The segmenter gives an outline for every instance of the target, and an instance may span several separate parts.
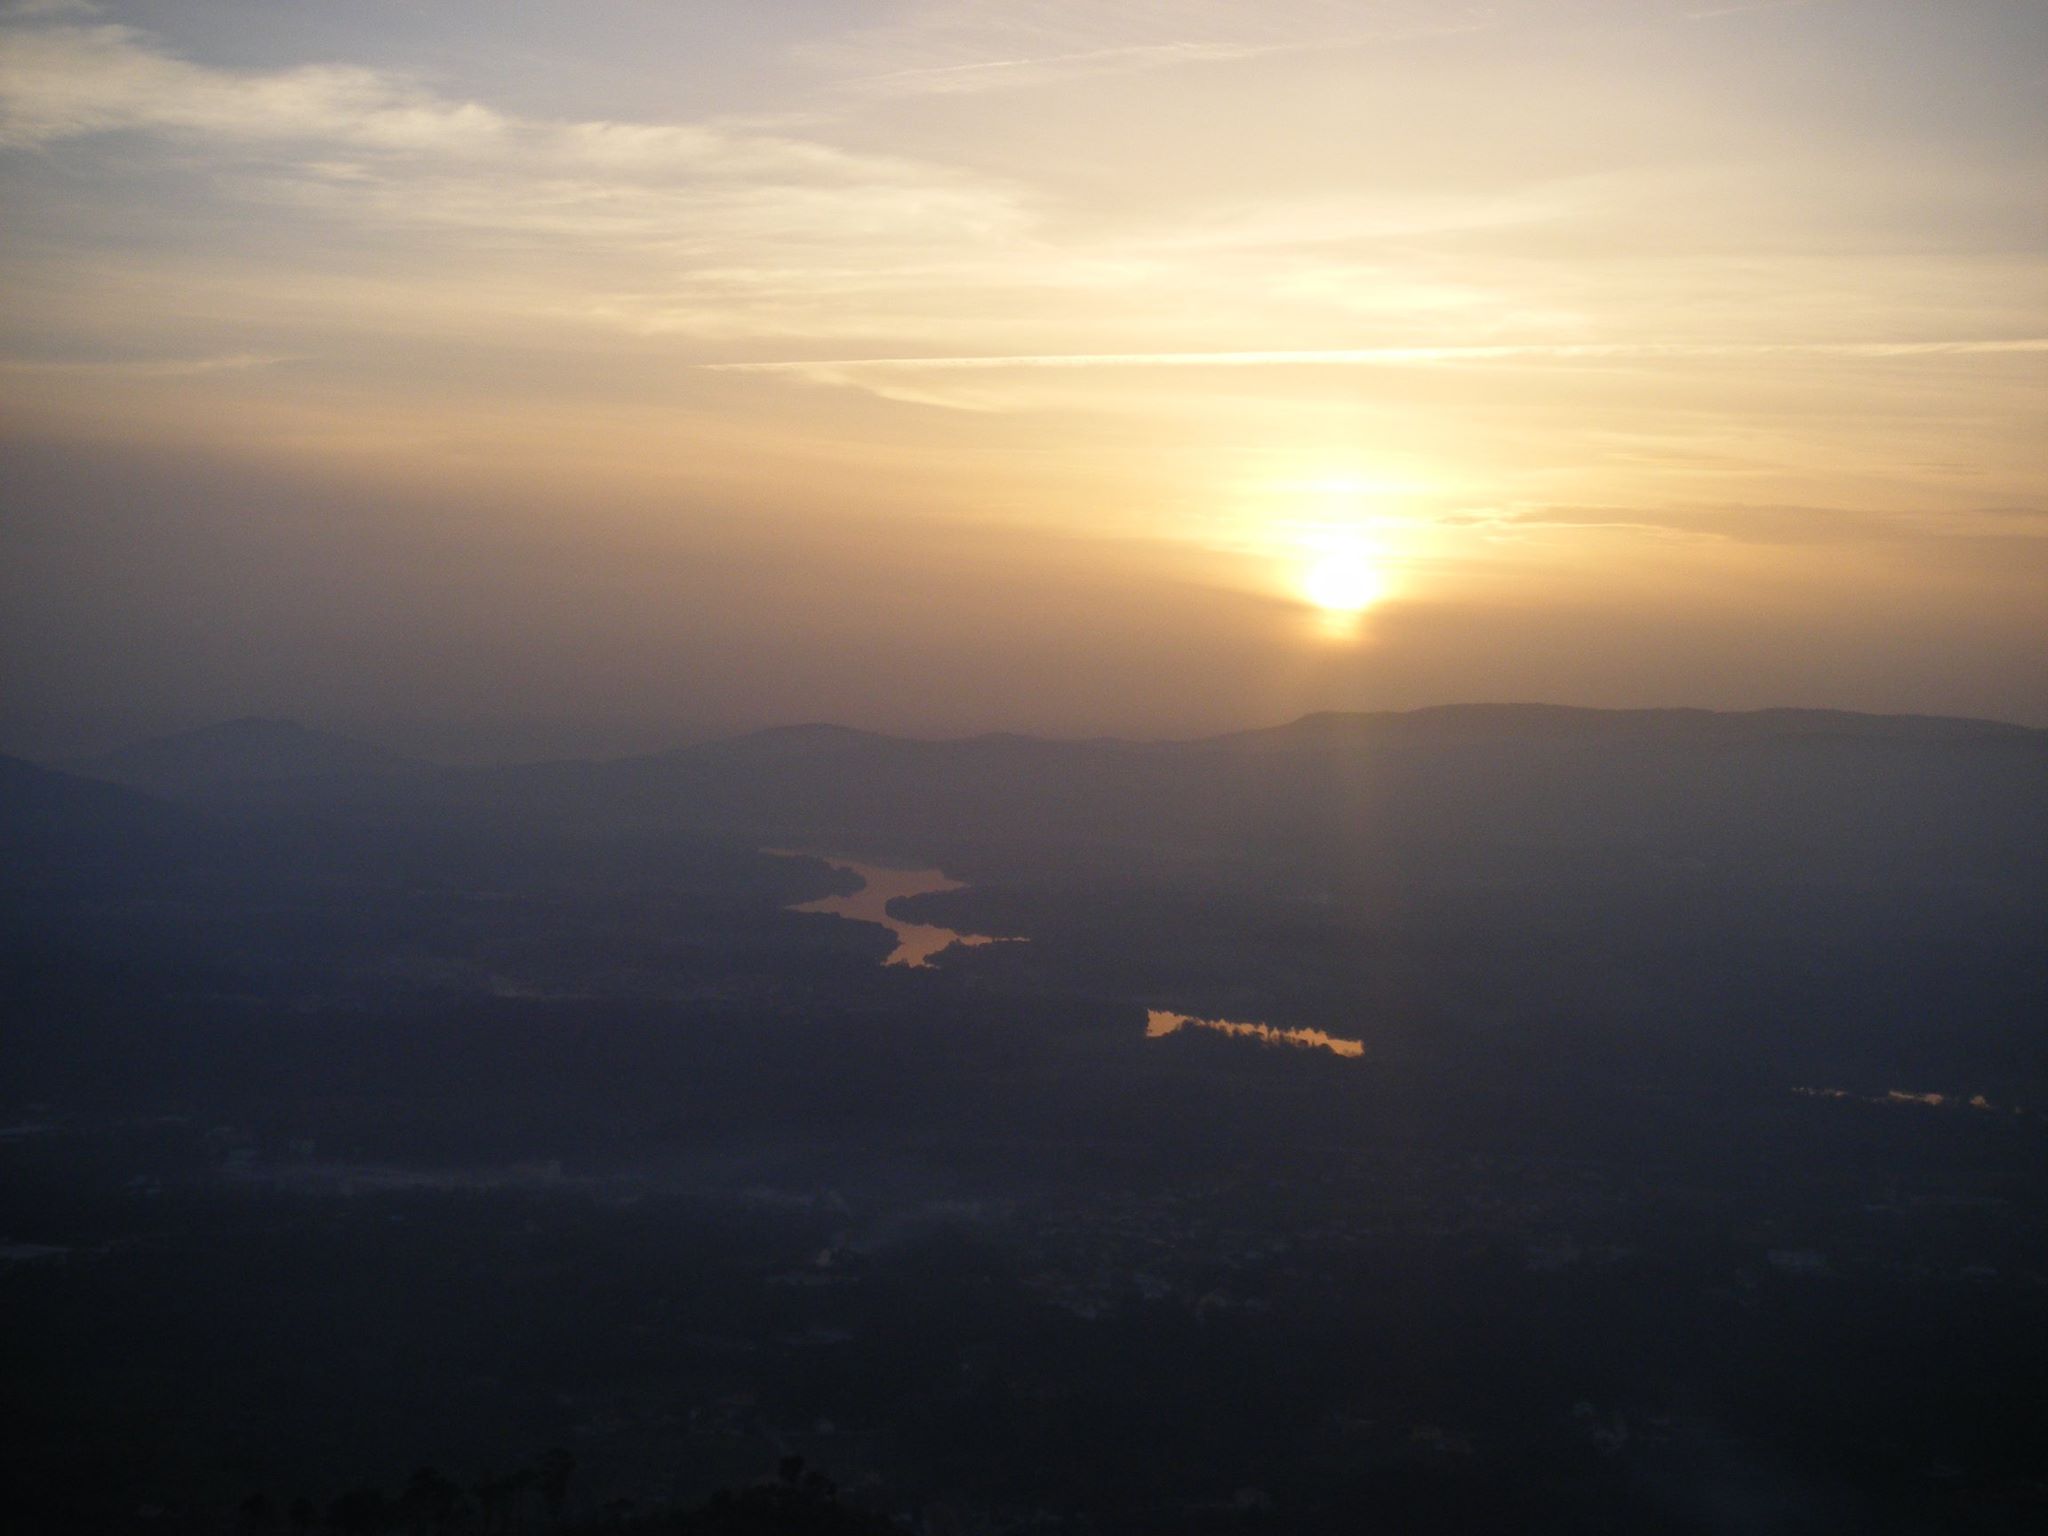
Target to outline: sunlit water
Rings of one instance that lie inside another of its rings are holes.
[[[898,869],[867,864],[841,858],[776,849],[766,851],[781,857],[808,857],[860,876],[866,884],[857,892],[805,902],[787,909],[799,913],[821,913],[884,926],[896,936],[897,946],[883,963],[916,968],[927,967],[933,956],[955,945],[974,947],[1019,940],[964,933],[936,925],[905,922],[889,913],[889,904],[897,899],[966,888],[937,869]]]
[[[1936,1108],[1964,1108],[1986,1112],[1998,1108],[1981,1093],[1964,1098],[1960,1094],[1892,1089],[1881,1095],[1867,1095],[1840,1088],[1795,1087],[1792,1092],[1803,1097],[1884,1105],[1912,1105]],[[2018,1106],[2011,1106],[2013,1114],[2022,1114],[2027,1112]]]
[[[1262,1023],[1207,1019],[1161,1010],[1149,1010],[1147,1017],[1146,1038],[1161,1038],[1191,1027],[1211,1030],[1230,1035],[1256,1039],[1268,1044],[1327,1050],[1341,1057],[1361,1057],[1365,1050],[1361,1041],[1331,1036],[1324,1031],[1304,1028],[1278,1028]]]

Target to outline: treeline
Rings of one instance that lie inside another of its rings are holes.
[[[886,1516],[842,1502],[836,1484],[795,1455],[784,1458],[775,1474],[745,1488],[721,1489],[699,1505],[651,1506],[615,1498],[594,1511],[572,1511],[571,1491],[577,1462],[571,1453],[557,1448],[518,1470],[464,1486],[432,1467],[417,1468],[396,1492],[368,1483],[348,1489],[323,1505],[304,1495],[280,1499],[262,1490],[249,1495],[230,1519],[181,1520],[167,1510],[138,1510],[135,1528],[159,1532],[232,1530],[243,1536],[524,1536],[597,1536],[601,1533],[677,1533],[681,1536],[905,1536],[905,1528]]]

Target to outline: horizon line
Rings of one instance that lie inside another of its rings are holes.
[[[827,731],[915,744],[945,745],[1005,738],[1069,744],[1189,745],[1280,730],[1314,720],[1413,716],[1458,711],[1513,711],[1600,715],[1684,715],[1730,717],[1798,715],[1985,725],[2038,734],[2048,733],[2048,726],[1992,716],[1850,709],[1837,706],[1783,704],[1734,709],[1699,705],[1585,705],[1536,700],[1455,700],[1397,708],[1316,709],[1274,722],[1228,727],[1192,735],[1122,736],[1108,733],[1060,734],[1001,727],[955,734],[919,735],[812,718],[745,728],[671,745],[605,756],[520,756],[446,762],[390,746],[385,731],[356,736],[352,730],[313,725],[293,716],[246,713],[128,739],[97,751],[38,757],[0,747],[0,756],[54,771],[77,774],[85,764],[139,747],[152,746],[228,726],[250,724],[285,725],[386,751],[422,767],[488,768],[545,764],[627,762],[744,741],[776,733]]]

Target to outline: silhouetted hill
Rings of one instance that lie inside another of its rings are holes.
[[[186,803],[0,760],[0,1229],[11,1321],[0,1347],[1,1479],[19,1530],[562,1530],[885,1534],[889,1509],[926,1531],[1052,1528],[1033,1509],[1103,1510],[1096,1530],[1670,1530],[1669,1468],[1724,1488],[1727,1445],[1788,1445],[1811,1480],[1928,1501],[1897,1533],[1950,1529],[1976,1487],[2030,1487],[2043,1372],[2042,1173],[2048,1080],[2044,733],[1968,721],[1482,708],[1323,717],[1201,742],[911,740],[812,726],[619,762],[304,777]],[[898,903],[895,917],[1023,938],[894,968],[880,927],[792,909],[832,887],[821,866],[764,845],[937,861],[967,886]],[[1193,1028],[1148,1038],[1154,1008],[1359,1040],[1355,1060]],[[750,1483],[764,1446],[789,1457],[776,1481]],[[846,1498],[794,1457],[829,1458]]]
[[[174,805],[131,789],[0,757],[0,977],[0,1011],[5,1011],[18,988],[63,956],[98,951],[128,958],[126,921],[113,915],[131,903],[179,899],[194,883],[238,871],[247,839],[198,809]],[[105,966],[95,959],[75,967],[84,974],[103,971]]]
[[[1329,749],[1349,744],[1452,743],[1564,740],[1710,745],[1805,738],[1875,741],[1965,742],[2042,738],[2046,733],[2009,723],[1953,717],[1875,715],[1845,711],[1780,708],[1736,713],[1684,708],[1607,710],[1536,704],[1460,704],[1393,712],[1318,712],[1283,725],[1207,738],[1201,745],[1242,749]]]
[[[613,763],[529,765],[393,786],[449,804],[488,803],[606,825],[684,827],[792,844],[1015,864],[1076,857],[1247,862],[1315,880],[1368,867],[1481,879],[1535,873],[1561,859],[1615,859],[1759,874],[1956,881],[2024,873],[2048,846],[2048,732],[1991,722],[1785,710],[1730,714],[1691,710],[1604,711],[1530,706],[1471,706],[1397,713],[1312,715],[1284,726],[1187,742],[1057,741],[1005,735],[928,742],[812,725]]]
[[[808,723],[789,726],[772,727],[659,756],[669,757],[686,755],[691,752],[757,758],[817,755],[861,748],[893,740],[885,735],[829,723]]]
[[[0,757],[0,856],[19,873],[22,863],[109,855],[164,843],[191,830],[190,818],[176,808],[144,794],[90,778],[46,768],[12,757]]]
[[[72,765],[80,773],[173,796],[199,797],[310,780],[385,776],[416,770],[422,765],[379,747],[284,720],[250,717],[138,742]]]
[[[96,772],[196,800],[255,794],[265,805],[393,822],[483,816],[615,834],[689,831],[768,844],[949,861],[965,870],[1213,867],[1252,882],[1314,890],[1364,879],[1464,883],[1540,881],[1589,870],[1964,889],[1986,879],[2036,892],[2048,844],[2048,732],[1995,722],[1813,711],[1596,710],[1520,705],[1473,705],[1388,713],[1311,715],[1282,726],[1184,742],[1064,741],[1009,735],[922,741],[818,724],[778,729],[644,757],[404,773],[404,761],[362,745],[273,722],[242,722],[130,749],[96,764]]]

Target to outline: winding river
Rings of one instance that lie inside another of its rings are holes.
[[[887,965],[926,969],[934,956],[957,945],[971,947],[1023,940],[961,932],[938,925],[907,922],[890,913],[890,904],[898,899],[967,888],[937,868],[907,869],[871,864],[835,856],[775,848],[762,851],[776,857],[812,859],[859,876],[864,881],[859,891],[808,901],[786,909],[795,913],[824,914],[885,927],[895,936],[896,946],[883,962]],[[1282,1028],[1260,1023],[1205,1018],[1156,1009],[1147,1012],[1146,1038],[1161,1038],[1189,1028],[1208,1030],[1276,1046],[1326,1050],[1339,1057],[1356,1058],[1364,1054],[1363,1042],[1305,1028]]]
[[[879,866],[827,855],[773,849],[765,851],[780,857],[814,858],[835,868],[859,875],[865,883],[861,889],[850,894],[826,897],[790,907],[791,912],[827,914],[886,927],[895,935],[898,944],[883,963],[914,968],[928,967],[932,956],[956,945],[975,947],[1018,940],[964,933],[936,925],[906,922],[890,914],[889,904],[897,899],[966,888],[936,868],[904,869]]]

